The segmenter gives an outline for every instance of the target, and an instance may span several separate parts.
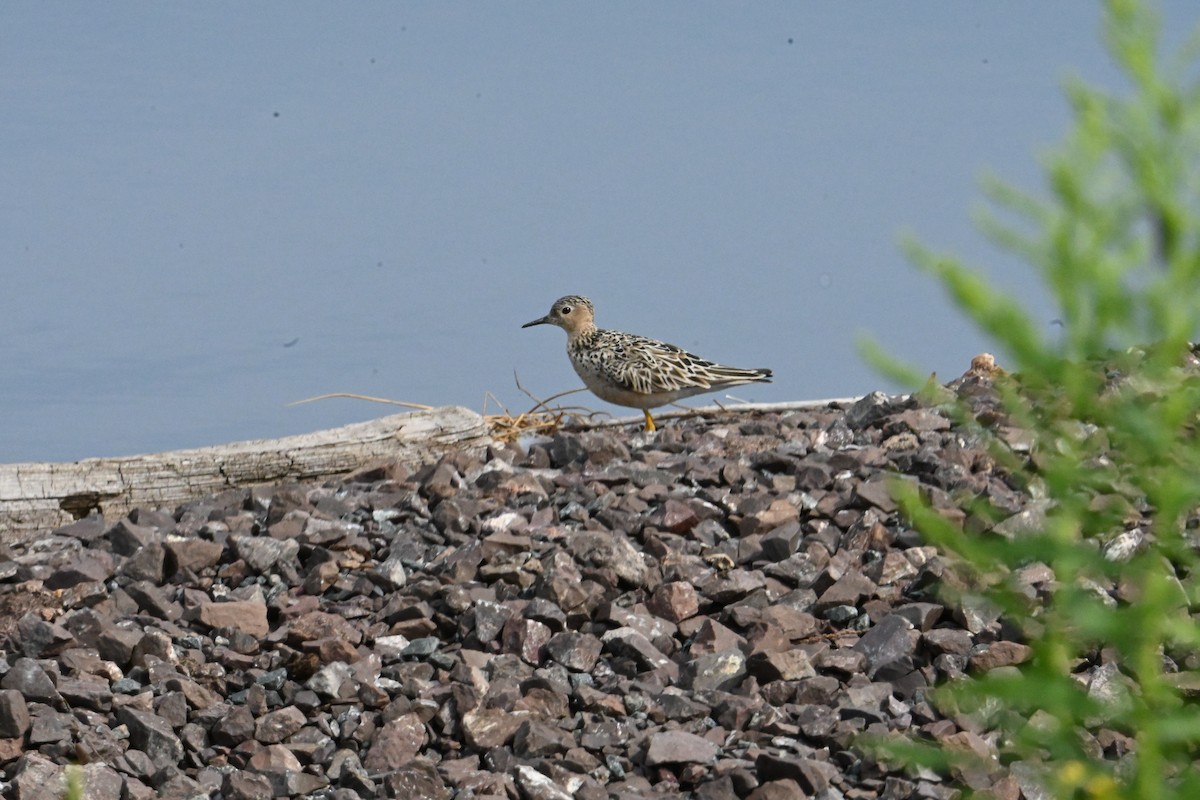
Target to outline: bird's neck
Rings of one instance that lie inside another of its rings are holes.
[[[599,332],[597,328],[592,322],[574,331],[568,332],[568,346],[576,346],[589,343]]]

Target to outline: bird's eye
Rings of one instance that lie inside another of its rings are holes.
[[[571,313],[572,309],[572,307],[568,306],[564,306],[561,310],[561,314],[566,315]]]

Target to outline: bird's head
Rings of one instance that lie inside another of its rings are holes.
[[[525,328],[542,324],[553,324],[566,330],[568,334],[573,336],[585,331],[594,327],[594,307],[590,300],[585,297],[572,295],[560,298],[554,302],[549,313],[545,316],[529,322],[521,327]]]

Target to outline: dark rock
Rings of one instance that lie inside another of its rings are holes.
[[[863,599],[874,595],[878,587],[860,572],[852,571],[840,577],[821,594],[814,605],[814,611],[819,614],[835,606],[846,606],[857,607]]]
[[[883,666],[904,659],[910,659],[915,651],[916,635],[910,633],[913,629],[912,623],[900,615],[890,614],[868,630],[852,648],[863,653],[867,658],[868,675],[872,676]]]
[[[112,708],[112,702],[113,696],[108,683],[102,680],[66,678],[60,678],[56,690],[71,707],[89,708],[96,711],[107,711]]]
[[[141,548],[162,543],[164,533],[157,526],[140,524],[123,518],[110,528],[104,535],[112,545],[113,552],[125,556],[134,556]]]
[[[24,695],[20,690],[7,688],[0,691],[0,737],[7,738],[18,738],[23,737],[30,727],[30,719]]]
[[[537,620],[512,618],[506,622],[501,635],[503,651],[516,654],[530,664],[537,665],[542,662],[542,650],[551,638],[551,630],[545,625]]]
[[[745,537],[758,533],[767,533],[791,522],[798,522],[800,515],[799,509],[789,501],[781,499],[770,501],[766,507],[755,508],[744,516],[739,527],[741,535]]]
[[[182,743],[167,722],[157,715],[127,706],[120,709],[117,714],[118,721],[128,727],[130,747],[144,752],[157,767],[175,766],[184,755]]]
[[[760,543],[762,549],[763,557],[774,562],[779,562],[789,558],[796,553],[803,538],[802,529],[797,519],[785,523],[771,530],[764,535]]]
[[[117,626],[107,622],[96,637],[96,644],[100,657],[114,662],[120,667],[128,666],[131,660],[134,649],[143,637],[143,633],[139,630]]]
[[[794,781],[806,795],[821,795],[828,791],[831,785],[839,776],[839,769],[828,762],[807,758],[768,753],[759,753],[755,763],[757,775],[764,785],[770,782],[789,780]]]
[[[934,655],[947,654],[965,656],[970,654],[974,645],[974,638],[969,632],[952,628],[941,628],[927,631],[922,636],[922,640]]]
[[[47,703],[57,703],[61,700],[50,677],[42,666],[32,658],[23,657],[17,659],[0,680],[0,688],[17,691],[28,701]]]
[[[225,746],[234,747],[252,738],[255,732],[255,720],[250,711],[244,706],[234,706],[228,713],[218,718],[211,728],[211,735],[214,743]]]
[[[155,541],[140,548],[120,564],[117,571],[118,576],[133,582],[139,582],[162,583],[165,575],[165,551],[163,546]]]
[[[523,721],[513,737],[512,746],[514,754],[524,758],[543,758],[552,757],[560,753],[564,753],[576,744],[570,733],[541,720],[531,718]]]
[[[169,599],[165,590],[148,581],[140,581],[126,586],[125,590],[136,603],[140,609],[151,615],[161,619],[173,621],[179,619],[182,615],[182,608],[176,603]]]
[[[646,636],[631,628],[625,627],[608,631],[602,638],[603,647],[615,655],[627,657],[636,661],[641,668],[649,670],[678,668],[671,660],[650,642]]]
[[[790,681],[815,676],[816,672],[807,653],[798,649],[787,649],[782,651],[758,653],[747,662],[750,674],[754,675],[762,684],[777,680]]]
[[[114,559],[109,553],[99,550],[87,550],[78,553],[64,564],[55,569],[53,573],[45,582],[45,587],[50,590],[65,589],[86,582],[100,582],[108,580],[114,573]]]
[[[74,636],[62,626],[44,621],[32,613],[27,613],[17,621],[16,630],[21,651],[30,658],[39,658],[57,655],[75,643]]]
[[[896,608],[895,613],[905,618],[917,629],[923,632],[928,631],[938,622],[944,611],[943,606],[933,603],[910,603]]]
[[[388,796],[399,798],[427,798],[431,800],[450,800],[451,793],[433,764],[425,759],[414,759],[400,766],[382,778]]]

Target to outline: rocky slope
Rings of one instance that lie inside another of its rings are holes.
[[[925,698],[939,681],[1017,664],[1029,654],[983,601],[941,599],[944,561],[900,520],[888,483],[897,472],[922,483],[944,515],[963,523],[956,495],[984,496],[1017,521],[1027,503],[975,444],[940,413],[909,400],[873,395],[845,407],[675,421],[651,436],[625,428],[569,433],[416,466],[376,464],[336,482],[235,491],[172,509],[139,509],[122,520],[88,518],[0,556],[0,625],[6,637],[0,677],[0,761],[6,797],[60,798],[65,764],[81,763],[88,798],[196,797],[607,798],[689,797],[706,800],[953,798],[965,787],[1010,800],[1039,795],[1020,765],[972,770],[949,781],[865,759],[852,744],[862,732],[910,731],[990,758],[996,743],[965,718],[944,718]],[[1035,566],[1021,575],[1032,591],[1053,576]],[[987,382],[967,381],[959,391],[973,393]]]

